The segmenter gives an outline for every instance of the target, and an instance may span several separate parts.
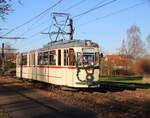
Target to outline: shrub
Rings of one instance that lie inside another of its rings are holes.
[[[137,62],[137,70],[136,68],[137,72],[138,72],[143,75],[150,75],[150,58],[144,58],[140,60]]]

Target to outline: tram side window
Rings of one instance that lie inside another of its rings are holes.
[[[68,64],[68,50],[64,50],[64,65],[67,66]]]
[[[83,63],[83,56],[79,51],[77,54],[77,62],[80,67]]]
[[[29,59],[30,57],[29,65],[35,65],[35,54],[30,54],[30,56]]]
[[[58,50],[58,65],[61,65],[61,50]]]
[[[52,65],[56,65],[56,51],[54,50],[55,51],[50,51],[49,56],[49,64]]]
[[[49,53],[48,52],[44,52],[43,55],[43,65],[49,65]]]
[[[22,58],[22,65],[27,65],[27,55],[23,55]]]
[[[38,53],[38,65],[43,65],[43,53],[39,52],[41,53]]]
[[[74,49],[69,49],[69,64],[70,66],[74,66],[75,64],[74,60],[75,52],[74,54]]]

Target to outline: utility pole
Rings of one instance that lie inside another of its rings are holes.
[[[5,49],[5,45],[6,44],[2,43],[2,49],[1,53],[2,57],[1,55],[2,59],[2,68],[1,66],[2,69],[3,74],[5,70],[5,50],[8,50],[6,49]],[[14,40],[21,39],[25,39],[21,37],[6,37],[0,36],[0,39],[9,39]],[[13,50],[15,50],[14,48]]]
[[[69,19],[69,28],[70,32],[68,33],[69,35],[69,39],[72,40],[73,40],[73,31],[74,33],[73,26],[73,20],[71,19]]]
[[[6,71],[5,70],[5,60],[4,47],[4,43],[2,43],[2,72]]]
[[[103,58],[103,53],[100,53],[99,58],[99,77],[103,76],[102,75],[103,63],[102,64]]]

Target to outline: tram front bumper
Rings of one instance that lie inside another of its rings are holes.
[[[89,89],[90,88],[96,88],[100,87],[100,82],[96,82],[92,81],[94,82],[78,82],[75,84],[83,85],[87,85]]]

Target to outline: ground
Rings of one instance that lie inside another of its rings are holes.
[[[1,78],[0,82],[1,81],[6,82],[12,82],[16,85],[18,85],[29,90],[33,89],[37,91],[35,95],[34,91],[32,94],[34,97],[37,93],[37,92],[48,97],[47,99],[50,99],[49,103],[50,101],[51,103],[51,99],[58,101],[59,103],[64,105],[65,106],[71,106],[71,108],[78,108],[83,110],[78,110],[76,111],[80,111],[78,115],[80,115],[77,117],[84,117],[83,112],[83,111],[87,111],[86,112],[85,114],[92,113],[86,116],[104,118],[128,118],[126,117],[133,118],[149,118],[150,116],[150,89],[135,89],[127,90],[123,88],[116,89],[109,87],[106,88],[102,87],[98,89],[92,90],[84,90],[75,92],[67,91],[63,91],[59,89],[56,89],[48,90],[44,88],[40,88],[35,85],[36,84],[25,82],[27,83],[23,83],[19,80],[12,79],[10,78]],[[26,93],[23,88],[21,92],[23,95],[28,93]],[[45,100],[40,99],[42,100],[39,102],[43,104]],[[15,89],[17,93],[19,91]],[[69,111],[67,112],[72,112],[70,111]],[[54,106],[55,108],[55,103]],[[42,113],[42,108],[41,111]]]

